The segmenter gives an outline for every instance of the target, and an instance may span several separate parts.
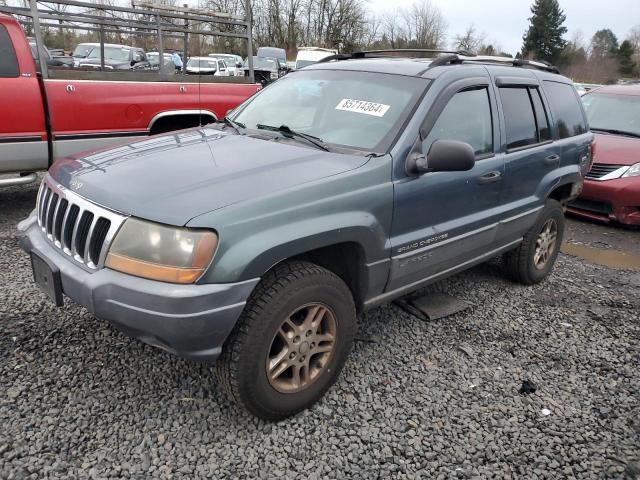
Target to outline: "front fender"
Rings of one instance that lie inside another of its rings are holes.
[[[274,265],[284,260],[312,250],[345,242],[353,242],[361,247],[367,264],[378,262],[389,257],[389,236],[393,207],[393,186],[391,180],[391,157],[373,158],[357,169],[260,198],[231,205],[195,218],[188,223],[189,227],[212,228],[218,232],[219,244],[212,265],[201,279],[200,283],[224,283],[260,277]]]

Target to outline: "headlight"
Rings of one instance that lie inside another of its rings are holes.
[[[128,218],[116,235],[107,255],[105,266],[114,270],[141,277],[166,282],[185,284],[196,282],[211,262],[218,243],[218,237],[213,231],[173,227],[133,218]]]
[[[631,166],[622,176],[622,178],[627,177],[631,177],[640,176],[640,162]]]
[[[270,74],[270,78],[273,79],[277,79],[278,77],[278,73],[276,72],[271,72]]]

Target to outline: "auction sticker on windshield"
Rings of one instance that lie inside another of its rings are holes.
[[[381,104],[367,101],[350,99],[342,99],[334,109],[376,116],[379,117],[383,117],[390,107],[390,105]]]

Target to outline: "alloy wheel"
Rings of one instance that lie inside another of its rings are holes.
[[[335,315],[328,306],[321,303],[312,303],[300,307],[283,320],[271,343],[270,349],[266,361],[266,372],[269,382],[273,388],[282,393],[296,393],[309,387],[320,375],[328,364],[333,353],[336,340],[337,323]]]
[[[546,221],[541,230],[536,240],[536,246],[534,256],[534,266],[539,270],[544,269],[547,265],[555,250],[558,230],[556,219],[551,218]]]

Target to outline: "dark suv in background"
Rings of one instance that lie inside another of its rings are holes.
[[[215,371],[221,387],[259,418],[278,419],[291,415],[315,403],[337,378],[351,348],[356,328],[356,314],[502,254],[509,276],[527,285],[541,281],[551,272],[562,240],[564,224],[563,206],[579,194],[591,160],[592,139],[581,102],[570,81],[547,64],[445,52],[435,59],[375,58],[389,53],[372,52],[334,56],[286,76],[246,101],[217,125],[161,135],[115,148],[59,160],[44,178],[33,214],[20,224],[22,247],[30,253],[36,282],[60,305],[69,297],[132,336],[186,358],[217,362]]]

